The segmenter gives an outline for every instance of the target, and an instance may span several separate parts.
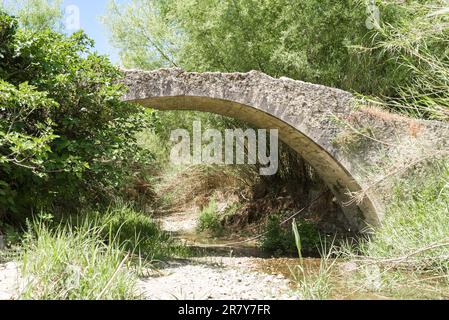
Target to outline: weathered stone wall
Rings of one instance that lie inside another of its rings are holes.
[[[400,159],[405,162],[422,157],[429,153],[448,151],[449,137],[449,127],[446,123],[414,120],[374,109],[360,108],[356,105],[356,101],[350,93],[337,89],[285,78],[276,79],[259,72],[239,73],[196,73],[184,72],[179,69],[161,69],[150,72],[135,70],[125,70],[124,83],[130,88],[123,100],[134,102],[153,108],[163,110],[191,110],[211,112],[240,119],[260,128],[277,128],[281,139],[304,158],[317,171],[341,204],[346,216],[358,230],[362,229],[367,223],[374,226],[379,224],[383,214],[384,207],[381,195],[383,191],[378,186],[368,187],[373,181],[385,175],[384,167],[394,159]],[[366,190],[364,198],[356,202],[350,194],[358,193],[362,190]]]

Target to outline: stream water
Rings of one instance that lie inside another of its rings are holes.
[[[306,279],[311,287],[328,285],[331,289],[325,298],[332,299],[368,299],[372,300],[387,299],[449,299],[449,292],[447,286],[447,282],[443,283],[434,275],[410,275],[410,279],[402,279],[408,276],[406,272],[397,273],[381,271],[378,267],[370,266],[361,268],[356,263],[336,260],[324,280],[318,280],[322,272],[322,261],[318,258],[304,258],[302,264],[304,273],[298,273],[299,258],[295,257],[273,257],[261,250],[256,240],[244,242],[245,238],[212,238],[195,232],[196,216],[191,213],[182,213],[166,217],[161,220],[163,227],[191,248],[195,257],[184,263],[194,265],[199,269],[187,271],[204,273],[198,277],[202,281],[207,277],[212,288],[205,288],[197,284],[194,277],[186,283],[192,295],[187,298],[196,298],[195,293],[200,286],[200,298],[251,299],[302,299],[301,292],[298,288],[298,274]],[[208,269],[211,263],[219,266],[220,276],[214,275],[215,270]],[[219,287],[222,281],[227,289],[218,294],[214,288]],[[273,291],[267,295],[259,293],[271,287]],[[182,281],[192,276],[185,274],[181,276]],[[180,270],[176,268],[171,270],[174,275]],[[242,290],[242,283],[250,288]],[[205,261],[207,266],[203,269]],[[326,281],[321,283],[313,282]]]
[[[443,281],[436,275],[423,273],[418,275],[402,271],[397,273],[390,273],[375,266],[368,266],[362,267],[353,262],[349,262],[341,260],[327,261],[327,265],[333,264],[327,277],[328,285],[332,288],[326,298],[341,300],[367,300],[410,299],[449,299],[449,293],[447,281]],[[274,257],[262,251],[256,241],[245,242],[240,244],[226,245],[231,242],[236,243],[235,239],[219,238],[221,239],[209,238],[196,234],[177,235],[198,252],[202,256],[226,256],[230,258],[249,258],[254,260],[251,270],[265,274],[279,277],[283,277],[289,281],[289,289],[294,293],[298,287],[298,275],[306,277],[312,287],[322,272],[322,259],[305,257],[302,261],[303,272],[299,272],[298,267],[301,261],[296,257]]]

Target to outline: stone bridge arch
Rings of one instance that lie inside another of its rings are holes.
[[[360,158],[366,167],[372,162],[364,156],[350,155],[336,145],[335,141],[344,130],[336,119],[347,119],[358,116],[377,127],[390,123],[382,133],[384,137],[396,142],[403,138],[410,139],[408,130],[416,124],[397,116],[390,116],[386,120],[384,115],[371,112],[360,113],[354,109],[354,99],[350,93],[337,89],[285,78],[276,79],[259,72],[254,71],[247,73],[201,73],[185,72],[179,69],[162,69],[154,71],[124,70],[125,75],[124,82],[129,89],[123,100],[162,110],[188,110],[210,112],[243,120],[257,127],[269,129],[274,128],[279,129],[279,138],[297,152],[314,168],[337,198],[348,220],[357,230],[361,230],[368,225],[377,226],[382,218],[384,207],[375,192],[369,191],[361,201],[352,201],[350,194],[364,190],[365,185],[363,168],[360,164]],[[425,130],[428,124],[418,123],[419,135],[433,131]],[[362,152],[368,155],[377,150],[377,146],[371,146]],[[434,124],[429,127],[439,126]]]

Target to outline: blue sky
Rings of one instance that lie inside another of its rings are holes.
[[[107,31],[100,21],[100,17],[105,14],[109,0],[64,0],[63,3],[64,8],[70,5],[74,5],[79,8],[80,18],[80,26],[89,36],[95,40],[95,48],[99,53],[108,55],[112,62],[119,64],[118,51],[109,44]],[[116,2],[123,3],[130,0],[119,0]]]

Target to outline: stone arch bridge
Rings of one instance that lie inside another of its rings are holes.
[[[449,127],[447,123],[416,120],[385,112],[378,109],[362,106],[350,93],[337,89],[285,78],[276,79],[259,72],[239,73],[197,73],[185,72],[179,69],[162,69],[154,71],[124,70],[125,75],[124,82],[129,89],[122,100],[137,103],[160,110],[189,110],[209,112],[231,117],[248,122],[256,127],[270,129],[275,128],[279,130],[279,138],[302,156],[318,173],[334,194],[344,213],[355,229],[361,230],[367,225],[376,226],[380,223],[385,208],[383,194],[389,188],[386,177],[400,167],[428,155],[444,153],[448,150],[449,138]]]

